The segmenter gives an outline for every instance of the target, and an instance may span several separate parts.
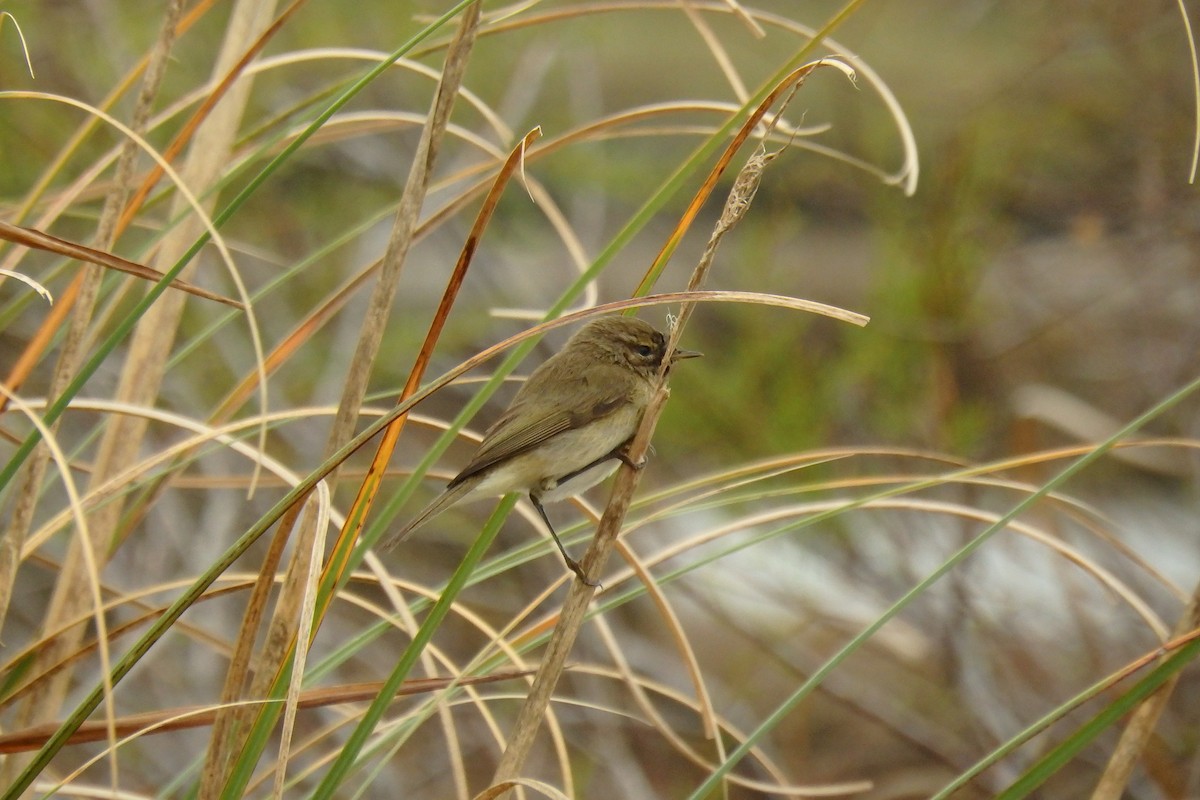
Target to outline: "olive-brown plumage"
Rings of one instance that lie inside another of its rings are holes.
[[[579,330],[561,350],[535,369],[500,418],[490,427],[474,456],[440,496],[382,544],[381,549],[390,549],[435,515],[467,496],[494,496],[516,491],[527,492],[573,572],[587,582],[585,574],[560,544],[541,503],[569,498],[597,483],[615,469],[638,426],[654,391],[654,379],[666,355],[666,337],[646,322],[628,317],[613,316],[596,319]],[[689,351],[675,350],[670,361],[701,355]]]

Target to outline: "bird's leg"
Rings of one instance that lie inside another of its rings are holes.
[[[554,482],[554,486],[561,486],[578,476],[607,461],[614,459],[618,460],[636,470],[642,470],[648,461],[645,457],[636,462],[628,456],[628,441],[611,452],[600,457],[580,468],[557,478]]]
[[[605,462],[615,458],[621,459],[622,455],[615,451],[598,458],[582,467],[564,475],[556,478],[553,482],[553,486],[561,486],[567,483],[582,474]]]
[[[609,460],[616,459],[635,470],[639,471],[645,467],[647,460],[644,456],[636,462],[628,456],[629,440],[613,450],[582,467],[558,478],[553,481],[553,486],[561,486],[580,475]],[[557,535],[537,495],[531,492],[529,498],[549,530],[554,541],[563,557],[567,567],[582,581],[589,586],[595,587],[601,585],[589,578],[577,561],[570,557]]]
[[[538,496],[530,492],[529,498],[548,529],[564,560],[567,567],[585,584],[592,587],[596,587],[600,585],[589,578],[579,563],[570,556],[558,537]]]

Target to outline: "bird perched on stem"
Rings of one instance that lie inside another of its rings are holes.
[[[592,584],[578,563],[571,558],[554,531],[542,504],[577,495],[609,475],[620,461],[640,469],[640,465],[630,463],[626,450],[654,393],[656,375],[666,358],[666,337],[646,322],[631,317],[611,316],[593,320],[580,329],[558,352],[533,371],[500,419],[489,429],[471,461],[430,505],[381,544],[380,550],[390,550],[422,524],[463,498],[501,495],[517,491],[526,492],[550,532],[567,565],[583,582]],[[702,355],[692,351],[674,350],[669,363]]]

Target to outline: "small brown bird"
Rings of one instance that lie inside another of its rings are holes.
[[[430,519],[465,497],[497,496],[516,491],[525,492],[544,521],[569,568],[583,581],[590,582],[577,562],[568,555],[551,524],[541,503],[571,498],[610,475],[620,461],[630,463],[625,451],[653,394],[654,379],[666,355],[666,337],[646,322],[629,317],[612,316],[592,320],[531,374],[504,413],[488,431],[471,461],[448,485],[445,491],[406,525],[381,543],[380,550],[389,550]],[[702,354],[678,349],[672,354],[671,363]]]

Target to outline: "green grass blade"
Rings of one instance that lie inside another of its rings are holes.
[[[1132,421],[1096,447],[1067,466],[1059,474],[1015,506],[954,554],[927,577],[907,592],[824,664],[753,731],[705,781],[689,796],[689,800],[700,800],[722,784],[725,776],[744,757],[843,662],[926,590],[972,554],[995,534],[1060,486],[1098,460],[1116,444],[1200,389],[1200,377],[1172,394]]]
[[[998,800],[1013,800],[1026,797],[1064,766],[1099,735],[1117,723],[1150,695],[1179,672],[1194,662],[1200,654],[1200,638],[1185,645],[1164,660],[1123,695],[1112,702],[1059,745],[1044,756],[1023,775],[998,796]],[[948,796],[949,791],[943,791],[938,797]],[[965,782],[956,781],[955,788]],[[972,769],[970,776],[978,773]]]
[[[366,711],[312,796],[314,800],[326,800],[337,796],[360,752],[410,671],[455,601],[456,597],[466,584],[518,499],[518,494],[508,494],[498,506],[415,635],[381,690]]]

